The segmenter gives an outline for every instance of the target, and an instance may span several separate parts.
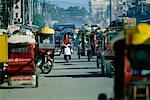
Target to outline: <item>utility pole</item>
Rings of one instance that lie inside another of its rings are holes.
[[[42,15],[44,22],[44,27],[45,25],[46,16],[45,7],[45,0],[43,2],[42,11]]]
[[[142,0],[138,1],[141,3],[142,10],[141,8],[142,15],[144,12],[144,2],[147,0]]]
[[[109,19],[111,23],[112,19],[112,0],[107,0],[105,1],[109,1],[109,7],[110,5],[109,10]]]
[[[32,9],[33,11],[32,6],[32,0],[28,0],[28,7],[29,11],[28,9],[29,14],[28,12],[29,16],[28,14],[29,18],[29,25],[32,25]]]
[[[109,0],[110,6],[110,23],[112,20],[112,2],[113,1]]]
[[[25,11],[25,2],[26,1],[22,0],[22,24],[25,25],[25,14],[26,16]]]
[[[123,0],[123,17],[126,17],[127,15],[127,7],[126,0]]]

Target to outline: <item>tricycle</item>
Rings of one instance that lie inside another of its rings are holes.
[[[17,86],[24,85],[22,86],[31,85],[33,87],[38,87],[38,75],[36,67],[34,61],[34,53],[35,43],[35,39],[30,36],[24,35],[19,35],[15,34],[17,35],[11,35],[8,39],[8,40],[5,44],[10,48],[8,49],[7,47],[8,55],[8,65],[3,71],[2,77],[3,81],[1,81],[1,84],[5,82],[7,82],[9,86]],[[6,54],[5,51],[4,53]]]
[[[114,32],[110,31],[110,32],[105,33],[105,49],[106,47],[105,54],[105,58],[109,60],[113,59],[114,58],[114,54],[112,44],[111,42],[113,38],[117,36],[119,33],[120,32]],[[123,34],[123,33],[122,32],[122,34]]]
[[[36,47],[36,66],[40,68],[42,72],[42,73],[47,74],[52,70],[54,58],[55,45],[54,34],[54,29],[46,27],[45,27],[41,29],[40,29],[37,34],[36,37],[37,42]]]
[[[150,61],[149,56],[150,58],[150,51],[149,53],[150,47],[150,41],[149,43],[150,36],[150,32],[146,30],[148,30],[150,29],[150,25],[145,23],[141,23],[135,26],[131,26],[127,27],[127,30],[125,27],[125,36],[123,33],[121,37],[117,37],[116,41],[114,41],[114,48],[113,46],[115,57],[114,61],[115,63],[115,69],[114,88],[114,97],[111,98],[114,98],[116,100],[149,100],[150,94]]]
[[[93,51],[94,47],[94,36],[93,35],[95,34],[92,34],[91,27],[88,25],[84,25],[80,31],[79,30],[78,37],[79,39],[78,44],[78,50],[77,48],[78,51],[77,52],[79,60],[81,55],[82,56],[88,55],[87,56],[89,62],[90,60],[94,54],[94,49]]]

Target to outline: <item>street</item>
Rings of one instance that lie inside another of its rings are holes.
[[[28,87],[26,88],[22,88],[18,87],[12,88],[5,86],[1,89],[0,90],[0,100],[97,100],[98,95],[101,93],[106,93],[108,97],[112,97],[113,95],[113,78],[101,77],[100,68],[99,70],[96,66],[96,61],[95,57],[89,62],[87,61],[87,57],[85,56],[80,58],[82,59],[78,59],[76,55],[72,55],[72,59],[69,63],[65,63],[63,59],[63,55],[59,56],[55,56],[54,66],[52,70],[49,74],[41,74],[39,78],[39,87],[37,88],[32,88]]]
[[[0,0],[0,100],[101,100],[99,99],[108,100],[116,99],[114,100],[150,100],[150,32],[150,0]]]

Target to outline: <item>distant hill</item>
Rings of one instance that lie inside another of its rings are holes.
[[[51,2],[51,3],[63,8],[68,8],[70,6],[82,6],[86,8],[88,10],[89,10],[89,6],[88,1],[91,1],[89,0],[45,0],[50,2]]]

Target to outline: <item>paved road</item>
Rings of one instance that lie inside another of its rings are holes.
[[[101,93],[106,93],[110,98],[113,94],[113,78],[111,78],[101,77],[100,69],[97,68],[95,63],[96,59],[93,58],[91,62],[88,62],[86,57],[81,57],[80,61],[76,56],[73,56],[72,60],[67,64],[63,59],[63,57],[57,56],[55,59],[54,67],[51,73],[47,74],[48,75],[41,74],[39,80],[39,87],[37,88],[7,88],[7,87],[0,89],[0,100],[97,100],[98,94]]]

